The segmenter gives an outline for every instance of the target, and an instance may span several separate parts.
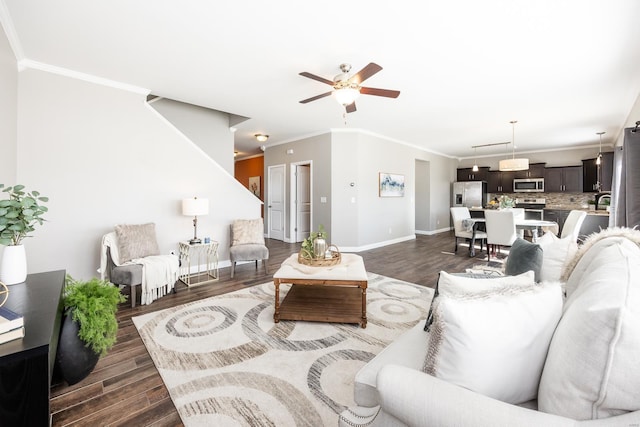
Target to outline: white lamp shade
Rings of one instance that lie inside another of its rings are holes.
[[[193,197],[195,198],[183,199],[182,202],[182,211],[183,215],[190,216],[194,216],[207,215],[209,212],[209,200],[201,198]]]
[[[512,171],[529,170],[529,160],[525,158],[512,158],[510,159],[500,160],[499,165],[499,171]]]

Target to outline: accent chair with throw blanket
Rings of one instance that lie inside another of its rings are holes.
[[[544,275],[555,275],[555,269],[545,272],[543,258],[540,283],[536,283],[532,273],[488,279],[477,279],[441,273],[438,284],[439,292],[432,302],[432,323],[427,333],[423,324],[418,324],[392,343],[363,367],[355,378],[355,401],[359,406],[345,410],[341,415],[340,425],[379,426],[536,426],[597,426],[604,427],[640,425],[640,364],[636,361],[640,350],[640,231],[626,228],[610,228],[588,237],[563,265],[560,281],[546,281]],[[560,251],[564,238],[546,243]]]
[[[141,286],[141,304],[146,305],[163,296],[173,289],[178,277],[179,260],[175,254],[161,255],[156,238],[155,223],[129,225],[116,225],[114,231],[103,236],[101,249],[101,278],[117,285],[130,287],[131,306],[134,307],[136,302],[136,286]]]

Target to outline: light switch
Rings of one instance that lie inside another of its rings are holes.
[[[355,197],[351,197],[351,203],[356,203],[356,198]]]
[[[327,202],[327,198],[325,197],[320,197],[320,201],[321,203],[325,203]]]

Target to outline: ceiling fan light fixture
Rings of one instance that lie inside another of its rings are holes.
[[[338,103],[344,106],[350,105],[355,102],[360,95],[360,91],[356,88],[348,86],[334,90],[333,94]]]
[[[270,135],[260,134],[256,134],[254,135],[257,140],[257,141],[261,142],[265,142],[268,140],[269,136]]]

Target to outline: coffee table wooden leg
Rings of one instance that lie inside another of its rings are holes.
[[[278,279],[274,279],[275,293],[275,304],[274,319],[274,323],[279,323],[279,317],[280,313],[279,311],[280,307],[279,298],[279,292],[280,280]]]
[[[361,326],[362,328],[366,328],[367,324],[366,307],[366,299],[367,283],[365,282],[364,284],[359,286],[362,290],[362,315]]]

